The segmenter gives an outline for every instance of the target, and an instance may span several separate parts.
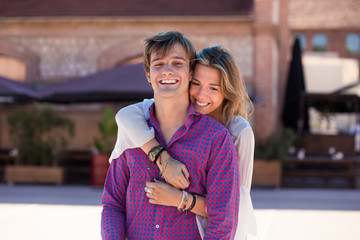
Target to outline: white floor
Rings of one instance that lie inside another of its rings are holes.
[[[4,185],[0,185],[0,240],[21,240],[25,239],[48,240],[70,240],[74,239],[95,240],[100,240],[100,208],[101,190],[88,187],[63,187],[15,186],[11,187]],[[252,194],[256,217],[258,222],[258,236],[248,238],[252,240],[338,240],[342,239],[351,240],[360,240],[360,191],[356,190],[284,189],[253,189]]]

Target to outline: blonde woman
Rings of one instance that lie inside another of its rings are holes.
[[[252,105],[245,88],[241,74],[232,55],[225,49],[219,46],[203,48],[197,55],[189,91],[190,99],[195,111],[202,114],[206,114],[223,124],[231,133],[238,155],[241,180],[239,216],[235,240],[245,240],[249,234],[256,234],[257,230],[250,193],[253,167],[254,137],[252,129],[247,120],[249,111]],[[118,138],[110,160],[117,158],[127,148],[141,147],[147,154],[154,147],[160,145],[155,138],[153,129],[149,128],[146,120],[149,119],[149,108],[154,101],[146,99],[144,101],[121,109],[116,116],[118,127]],[[186,189],[192,180],[185,165],[181,163],[181,159],[176,160],[170,157],[166,151],[160,152],[157,164],[161,173],[167,183],[155,179],[154,182],[147,182],[146,188],[152,190],[146,194],[150,203],[169,206],[178,207],[182,200],[182,192],[178,189]],[[191,198],[187,208],[191,207],[190,212],[197,214],[197,222],[200,235],[204,237],[207,227],[206,196],[195,195],[195,201]]]

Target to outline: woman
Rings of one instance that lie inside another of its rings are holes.
[[[190,99],[195,111],[202,114],[206,114],[223,124],[231,133],[238,154],[241,180],[240,199],[238,226],[235,239],[246,239],[247,234],[256,234],[256,226],[250,194],[253,165],[254,139],[253,132],[247,120],[249,110],[251,106],[251,102],[246,92],[243,80],[234,59],[226,49],[218,46],[205,48],[198,53],[189,90]],[[189,204],[194,202],[195,206],[191,206],[191,212],[197,215],[197,221],[201,237],[205,235],[207,224],[206,197],[189,195],[189,203],[186,208],[183,202],[184,196],[180,190],[189,187],[189,174],[185,165],[170,157],[167,152],[163,151],[159,155],[159,160],[156,164],[168,184],[158,181],[147,183],[145,190],[150,203],[177,207],[184,210],[189,209]],[[154,147],[160,145],[155,138],[153,129],[149,128],[146,121],[149,117],[149,108],[154,100],[144,100],[143,102],[121,109],[116,117],[119,129],[117,142],[110,159],[115,159],[126,149],[140,146],[147,153]]]

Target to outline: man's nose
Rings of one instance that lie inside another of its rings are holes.
[[[164,75],[172,74],[173,72],[172,68],[171,68],[170,64],[165,64],[162,72]]]

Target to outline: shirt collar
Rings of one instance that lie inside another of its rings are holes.
[[[195,111],[191,103],[190,104],[189,109],[185,123],[183,126],[187,129],[191,126],[194,121],[200,117],[201,117],[201,114],[195,112]],[[149,119],[152,126],[159,132],[160,132],[160,128],[157,120],[155,116],[155,103],[154,103],[150,106],[149,111],[150,115],[150,119]]]

